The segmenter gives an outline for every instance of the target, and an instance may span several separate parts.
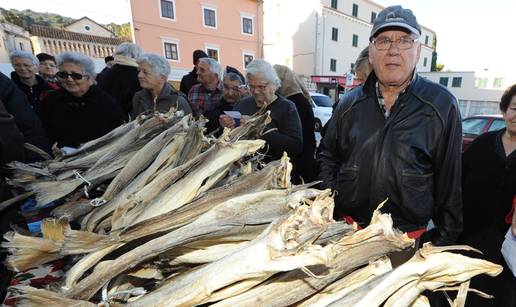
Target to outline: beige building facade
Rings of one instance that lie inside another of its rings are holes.
[[[25,51],[32,52],[32,50],[29,32],[18,26],[7,22],[0,22],[0,63],[9,63],[9,54],[16,50],[21,50]]]
[[[55,55],[64,52],[78,52],[93,58],[103,58],[114,53],[116,46],[123,42],[121,39],[112,37],[98,36],[80,33],[54,28],[42,26],[33,26],[31,29],[31,35],[30,39],[32,43],[34,54],[43,52]]]

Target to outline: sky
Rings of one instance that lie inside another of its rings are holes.
[[[374,0],[378,5],[387,6],[399,4],[406,8],[410,8],[416,16],[420,24],[435,31],[437,38],[438,63],[444,64],[444,70],[463,71],[477,71],[487,69],[494,71],[514,74],[516,70],[516,41],[513,37],[515,28],[514,17],[516,10],[516,0]],[[130,21],[129,0],[0,0],[0,6],[4,8],[30,9],[34,11],[55,13],[74,18],[87,16],[101,23],[107,23],[114,22],[119,24]]]

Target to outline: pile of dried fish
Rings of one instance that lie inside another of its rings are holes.
[[[42,223],[42,237],[25,236],[14,231],[7,234],[2,245],[9,253],[5,264],[13,271],[19,271],[60,258],[69,259],[65,280],[47,290],[15,285],[20,305],[33,306],[94,306],[98,304],[140,306],[191,306],[205,304],[220,306],[330,306],[364,306],[425,304],[428,300],[422,295],[422,291],[459,290],[456,306],[464,303],[470,279],[477,274],[498,275],[502,267],[488,262],[448,252],[455,249],[471,249],[463,246],[438,248],[428,245],[417,251],[411,260],[393,270],[388,255],[414,247],[414,241],[394,228],[391,217],[376,210],[368,227],[358,230],[356,225],[333,221],[333,198],[331,191],[314,189],[311,184],[295,186],[290,183],[291,164],[288,157],[263,165],[260,150],[265,144],[259,137],[269,120],[267,112],[258,114],[245,124],[232,130],[226,130],[218,140],[203,134],[204,121],[171,112],[164,115],[143,116],[96,140],[86,143],[75,152],[44,163],[30,165],[12,164],[15,174],[11,182],[35,193],[38,201],[46,202],[65,198],[65,202],[51,212],[55,217]],[[82,229],[71,229],[69,221],[78,221]],[[91,198],[83,198],[85,190]]]

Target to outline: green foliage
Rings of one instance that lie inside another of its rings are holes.
[[[39,25],[63,29],[68,24],[74,21],[75,19],[57,14],[44,12],[46,13],[35,12],[29,9],[21,11],[14,9],[7,10],[0,7],[1,19],[24,28],[24,29],[29,30],[32,25]],[[131,28],[129,23],[127,23],[120,25],[113,23],[108,24],[104,26],[114,32],[117,37],[126,38],[130,39],[132,35],[131,32]]]

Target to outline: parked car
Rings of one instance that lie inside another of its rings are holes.
[[[333,103],[329,96],[320,93],[310,92],[310,95],[312,99],[312,106],[315,119],[315,131],[320,132],[322,128],[327,122],[330,118],[332,114],[333,108],[332,109]]]
[[[501,129],[505,127],[505,121],[501,115],[475,115],[463,119],[462,123],[463,137],[463,151],[465,151],[477,136],[489,131],[493,131]]]

